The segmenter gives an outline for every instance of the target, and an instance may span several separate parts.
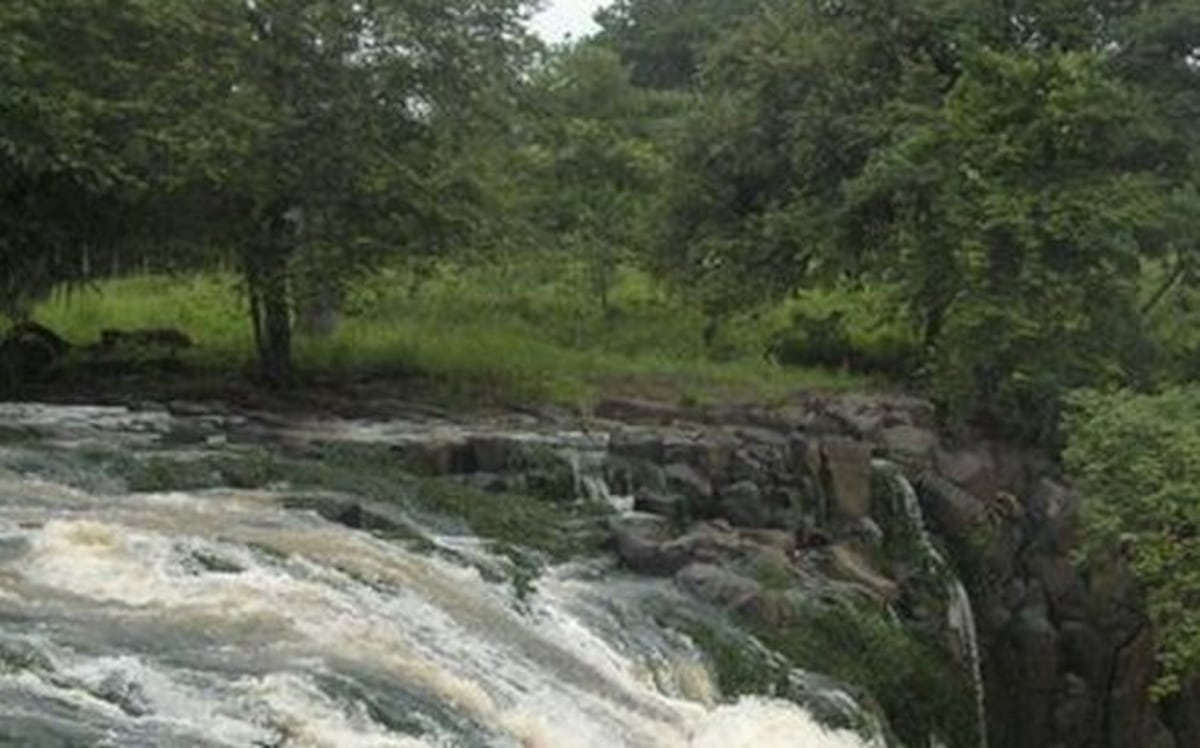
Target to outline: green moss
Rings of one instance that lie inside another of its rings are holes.
[[[577,491],[575,470],[563,455],[550,448],[539,445],[528,445],[519,450],[506,468],[513,473],[513,492],[553,502],[569,502],[576,498]]]
[[[942,736],[951,746],[978,745],[973,686],[967,673],[937,641],[914,627],[895,622],[877,608],[844,604],[819,604],[800,609],[798,617],[781,629],[756,628],[756,632],[767,645],[804,670],[825,674],[867,692],[879,704],[898,737],[907,745],[922,745],[932,733]]]
[[[967,673],[937,641],[914,627],[893,620],[880,608],[829,602],[798,603],[786,624],[771,627],[749,616],[737,616],[727,621],[714,611],[700,616],[678,607],[656,611],[660,622],[689,636],[707,656],[725,697],[758,694],[790,699],[813,711],[828,726],[866,731],[870,726],[863,713],[849,714],[837,704],[821,698],[822,689],[812,689],[790,675],[797,670],[822,676],[843,687],[866,709],[878,708],[900,745],[921,746],[935,733],[952,746],[978,745],[974,692]]]
[[[606,482],[615,492],[623,494],[633,494],[641,490],[663,493],[667,490],[666,480],[662,467],[653,461],[619,456],[609,456],[604,463],[604,474]]]
[[[0,642],[0,673],[15,673],[30,670],[51,670],[51,664],[47,656],[26,643],[20,642]]]
[[[706,657],[724,698],[760,695],[790,700],[806,708],[817,720],[830,729],[843,729],[855,731],[867,738],[873,733],[874,722],[869,715],[874,706],[868,693],[856,691],[852,684],[829,679],[818,682],[798,676],[796,664],[766,644],[767,640],[753,635],[744,622],[730,621],[714,611],[702,613],[684,608],[675,607],[658,611],[659,623],[685,634]],[[849,691],[864,709],[849,709],[844,701],[829,697],[829,689],[834,687]]]

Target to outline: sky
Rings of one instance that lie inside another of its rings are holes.
[[[607,4],[607,0],[546,0],[544,10],[533,18],[532,27],[548,42],[559,42],[564,40],[568,33],[576,39],[597,29],[592,21],[591,17],[595,10],[601,6]]]

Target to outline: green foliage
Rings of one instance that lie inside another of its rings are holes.
[[[1200,25],[1200,12],[1172,2],[1159,6],[1031,0],[1014,7],[954,2],[785,4],[750,18],[712,51],[701,104],[680,149],[659,248],[661,264],[712,318],[810,286],[835,286],[849,278],[895,291],[894,316],[909,326],[897,339],[917,342],[919,355],[897,356],[910,375],[919,374],[951,420],[972,419],[1019,438],[1055,442],[1060,400],[1073,387],[1119,383],[1145,387],[1162,371],[1139,304],[1144,269],[1170,263],[1169,289],[1194,277],[1196,137],[1184,124],[1195,105],[1194,37],[1167,32],[1164,18],[1186,30]],[[848,358],[853,347],[824,315],[801,319],[783,346],[790,358]],[[1149,58],[1170,74],[1152,76]]]
[[[1086,518],[1094,553],[1101,553],[1118,547],[1145,588],[1148,612],[1156,631],[1160,671],[1154,690],[1160,696],[1168,696],[1200,671],[1200,389],[1189,387],[1170,389],[1153,396],[1122,391],[1078,393],[1072,400],[1067,429],[1071,439],[1064,458],[1087,499]]]
[[[610,296],[619,267],[637,262],[645,252],[646,234],[668,166],[666,143],[685,101],[681,97],[635,88],[616,53],[602,46],[584,44],[556,52],[536,74],[529,92],[529,110],[522,119],[527,128],[519,148],[508,158],[518,176],[505,188],[518,194],[510,207],[524,221],[524,241],[552,248],[549,259],[561,266],[569,262],[584,269],[588,292],[605,312],[610,311]]]
[[[85,0],[6,3],[0,18],[7,49],[0,59],[0,89],[5,108],[0,128],[0,255],[9,312],[23,317],[24,296],[58,282],[106,272],[117,261],[94,248],[155,238],[144,252],[163,256],[181,247],[210,264],[229,252],[247,281],[254,340],[267,379],[281,385],[290,377],[292,282],[300,263],[322,263],[321,282],[333,285],[385,251],[429,246],[468,229],[474,184],[456,166],[463,135],[482,111],[494,114],[531,47],[520,24],[526,0],[344,3],[327,0],[267,0],[257,3],[126,0],[101,7]]]
[[[596,18],[601,28],[597,41],[618,51],[622,59],[630,66],[634,80],[638,85],[659,89],[686,89],[693,85],[710,46],[744,18],[757,12],[763,3],[759,0],[617,0],[597,12]]]

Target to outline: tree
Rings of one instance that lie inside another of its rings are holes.
[[[956,415],[980,417],[1032,439],[1054,437],[1058,402],[1069,388],[1112,381],[1144,383],[1149,374],[1136,294],[1145,267],[1185,248],[1196,229],[1186,196],[1194,191],[1196,140],[1179,118],[1179,98],[1197,75],[1185,43],[1166,45],[1145,28],[1156,12],[1197,16],[1170,2],[1161,6],[1046,0],[1004,5],[930,1],[914,3],[797,3],[749,22],[710,58],[706,107],[685,147],[663,248],[665,264],[692,284],[708,289],[715,314],[755,296],[780,297],[807,283],[848,275],[893,287],[925,351],[925,374],[939,399]],[[1183,79],[1167,85],[1136,62],[1147,55]]]
[[[189,164],[212,161],[205,151],[212,109],[193,105],[208,94],[185,61],[197,58],[197,41],[212,31],[186,13],[187,7],[180,1],[117,0],[102,7],[86,0],[25,0],[0,7],[0,36],[6,41],[0,53],[0,264],[4,269],[3,311],[18,318],[27,315],[32,297],[61,281],[77,280],[112,266],[123,255],[144,253],[165,238],[164,220],[170,213],[161,199]],[[220,60],[221,47],[205,44],[206,50]]]
[[[862,268],[862,249],[873,241],[859,222],[844,220],[844,185],[859,173],[888,132],[882,118],[889,104],[901,96],[935,102],[957,73],[954,64],[946,59],[953,26],[931,16],[920,3],[897,8],[890,4],[850,2],[833,4],[793,3],[761,12],[711,51],[704,79],[703,100],[680,149],[660,245],[660,266],[696,292],[714,322],[734,309],[781,296],[815,278],[829,279]]]
[[[618,0],[596,12],[596,19],[601,28],[596,41],[615,50],[629,67],[635,84],[650,88],[680,90],[692,87],[702,66],[708,48],[746,17],[755,13],[764,4],[763,0]]]
[[[526,0],[381,0],[364,4],[321,0],[123,0],[102,6],[86,0],[30,0],[6,5],[0,16],[8,47],[0,61],[0,83],[7,93],[0,157],[8,161],[3,191],[3,257],[24,279],[39,274],[51,283],[81,271],[96,236],[117,247],[142,236],[193,249],[210,259],[223,250],[232,251],[245,277],[259,356],[266,381],[284,385],[291,376],[291,322],[294,272],[301,254],[323,258],[327,276],[335,276],[386,251],[434,243],[462,224],[462,213],[453,208],[471,196],[469,180],[446,166],[470,120],[500,102],[530,46],[520,22],[526,13]]]
[[[628,72],[614,52],[600,45],[585,44],[558,52],[532,80],[527,131],[517,155],[522,181],[523,209],[537,235],[531,241],[568,247],[568,254],[585,266],[589,288],[604,311],[608,311],[608,292],[619,265],[639,261],[644,253],[646,224],[653,213],[666,170],[668,142],[687,97],[676,94],[639,89],[631,84]]]
[[[462,202],[469,189],[446,165],[468,120],[499,99],[498,91],[508,86],[529,44],[519,23],[525,11],[525,0],[433,2],[401,1],[349,4],[327,0],[274,0],[253,4],[241,25],[233,27],[242,63],[238,88],[251,92],[265,127],[241,144],[240,170],[223,174],[211,185],[221,204],[228,207],[242,238],[236,245],[249,290],[251,315],[265,378],[278,385],[290,379],[291,316],[295,265],[303,250],[325,258],[324,267],[346,270],[394,249],[432,243],[452,229],[458,217],[444,206]]]

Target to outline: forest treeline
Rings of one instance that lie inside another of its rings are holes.
[[[525,28],[533,4],[523,0],[8,0],[0,5],[0,297],[9,320],[23,321],[48,289],[143,268],[233,269],[241,276],[263,377],[280,386],[291,379],[294,319],[314,299],[337,302],[348,287],[382,268],[440,257],[477,265],[525,253],[584,267],[590,300],[605,311],[620,270],[636,267],[704,317],[703,339],[716,356],[724,324],[816,288],[885,299],[879,322],[902,332],[875,346],[860,346],[844,328],[844,310],[804,316],[760,352],[781,362],[875,370],[933,397],[951,422],[972,422],[1009,436],[1059,446],[1064,403],[1073,403],[1075,438],[1068,454],[1112,511],[1096,524],[1111,539],[1139,521],[1146,525],[1145,577],[1172,581],[1160,602],[1183,635],[1168,661],[1181,674],[1200,661],[1192,583],[1200,471],[1186,450],[1162,450],[1134,466],[1157,511],[1126,499],[1124,464],[1152,444],[1191,445],[1200,426],[1164,421],[1197,408],[1190,389],[1171,389],[1163,400],[1128,393],[1189,384],[1200,374],[1200,338],[1193,333],[1200,250],[1200,4],[1192,0],[618,0],[599,12],[597,35],[549,49]],[[1126,389],[1117,400],[1068,393]],[[1169,469],[1154,461],[1177,453]]]
[[[604,307],[617,268],[631,265],[651,272],[706,315],[708,339],[730,317],[812,288],[864,286],[883,293],[908,334],[883,351],[853,350],[834,315],[811,321],[764,353],[808,363],[863,365],[927,390],[950,412],[1033,438],[1053,438],[1063,393],[1084,386],[1153,384],[1190,377],[1199,362],[1195,350],[1152,334],[1153,319],[1196,281],[1196,171],[1200,8],[1188,1],[1054,0],[868,2],[864,0],[621,0],[599,12],[600,33],[573,45],[548,50],[525,30],[530,4],[521,0],[383,0],[367,3],[308,0],[16,0],[0,8],[0,248],[7,314],[19,319],[39,292],[57,283],[121,272],[149,255],[165,266],[233,266],[244,277],[263,374],[279,384],[290,377],[292,317],[303,296],[337,297],[337,287],[386,262],[456,254],[477,261],[551,244],[585,266],[596,302]]]

